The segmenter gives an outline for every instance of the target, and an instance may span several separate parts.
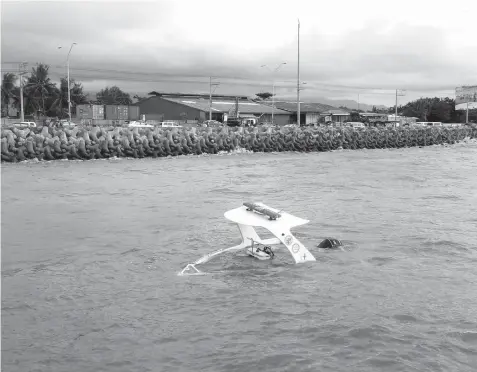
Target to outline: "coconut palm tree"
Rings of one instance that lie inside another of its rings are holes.
[[[36,112],[41,111],[45,116],[47,109],[46,104],[48,98],[54,97],[57,93],[56,83],[55,85],[48,76],[49,65],[39,63],[36,68],[32,68],[31,76],[29,77],[25,86],[25,93],[28,98],[28,100]]]
[[[61,78],[60,83],[60,89],[55,93],[57,93],[53,98],[49,106],[49,111],[52,115],[51,116],[67,117],[68,109],[68,84],[66,78]],[[70,79],[70,92],[72,107],[82,104],[87,104],[88,102],[87,98],[83,91],[83,87],[81,83],[77,83],[74,79]]]
[[[15,96],[15,87],[16,89],[15,83],[18,77],[14,73],[8,72],[3,75],[1,90],[2,114],[2,115],[7,116],[9,111],[11,101]]]

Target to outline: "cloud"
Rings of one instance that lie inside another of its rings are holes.
[[[358,92],[364,101],[393,104],[393,88],[407,89],[406,101],[422,95],[450,95],[455,86],[477,83],[477,41],[473,33],[473,15],[477,7],[469,2],[461,7],[430,7],[427,1],[403,1],[391,12],[371,1],[337,1],[325,5],[315,1],[294,1],[293,6],[266,0],[256,1],[244,0],[239,3],[203,0],[199,1],[109,2],[2,2],[2,69],[12,67],[4,62],[28,60],[31,67],[36,62],[49,63],[54,78],[64,75],[64,64],[70,43],[77,42],[70,57],[72,73],[89,89],[98,89],[107,84],[117,84],[126,89],[143,90],[208,91],[208,76],[220,77],[221,85],[218,89],[224,93],[253,94],[261,90],[269,90],[273,76],[260,65],[275,66],[282,62],[288,62],[275,75],[278,96],[296,96],[297,52],[297,18],[300,17],[300,64],[301,80],[308,82],[302,97],[335,97],[356,99]]]

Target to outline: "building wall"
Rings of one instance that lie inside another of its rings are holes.
[[[139,120],[140,118],[140,111],[138,106],[136,106],[132,105],[134,106],[129,106],[128,115],[128,119],[131,120]]]
[[[163,120],[184,120],[184,118],[181,114],[185,113],[187,115],[186,120],[205,120],[205,112],[173,102],[167,101],[160,97],[152,97],[148,99],[138,103],[139,108],[141,115],[145,115],[147,120],[155,120],[156,118],[163,117]]]
[[[290,120],[289,124],[297,124],[297,112],[294,112],[294,113],[290,115]],[[301,112],[300,113],[300,125],[304,124],[306,121],[306,114]]]
[[[291,122],[291,115],[289,114],[274,114],[274,120],[275,124],[279,125],[283,125],[290,124]],[[262,115],[259,121],[260,122],[267,122],[271,123],[272,121],[272,115],[270,114],[265,114],[263,115]]]
[[[157,121],[161,122],[165,120],[164,115],[165,114],[141,114],[144,115],[144,120],[148,121],[149,120]],[[171,118],[170,120],[172,120]]]
[[[313,124],[318,123],[320,115],[318,114],[320,113],[306,113],[306,119],[305,123],[308,124]]]
[[[336,122],[343,122],[347,121],[351,119],[351,116],[349,115],[335,115],[334,113],[333,117],[333,121]]]
[[[323,118],[324,116],[324,121],[327,122],[331,121],[332,122],[344,122],[350,120],[351,116],[347,114],[346,115],[342,115],[334,114],[332,116],[330,115],[325,115],[321,117]]]

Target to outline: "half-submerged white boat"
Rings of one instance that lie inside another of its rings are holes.
[[[289,231],[294,227],[300,226],[308,223],[309,221],[270,207],[262,203],[244,203],[243,206],[225,212],[224,217],[232,222],[237,223],[242,239],[241,244],[231,247],[218,250],[208,254],[202,257],[193,263],[188,264],[178,275],[199,275],[203,273],[196,268],[196,265],[203,264],[216,256],[226,252],[238,251],[243,249],[247,249],[247,254],[261,260],[273,258],[274,254],[270,246],[282,244],[286,247],[294,259],[296,263],[302,263],[317,260],[301,242]],[[259,227],[264,228],[274,235],[274,238],[266,239],[261,239],[253,227]]]

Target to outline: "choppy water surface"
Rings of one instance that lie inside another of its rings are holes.
[[[477,148],[476,144],[394,150],[341,151],[329,153],[247,154],[164,159],[63,162],[3,165],[2,169],[2,364],[5,371],[399,371],[475,371],[477,366]],[[289,256],[282,250],[273,262],[255,261],[241,253],[228,255],[202,266],[211,276],[177,277],[178,270],[207,252],[239,242],[238,229],[223,218],[224,211],[240,206],[243,201],[261,201],[312,221],[293,231],[315,255],[318,262],[292,266]],[[348,247],[345,251],[321,252],[314,247],[326,235],[343,239]]]

